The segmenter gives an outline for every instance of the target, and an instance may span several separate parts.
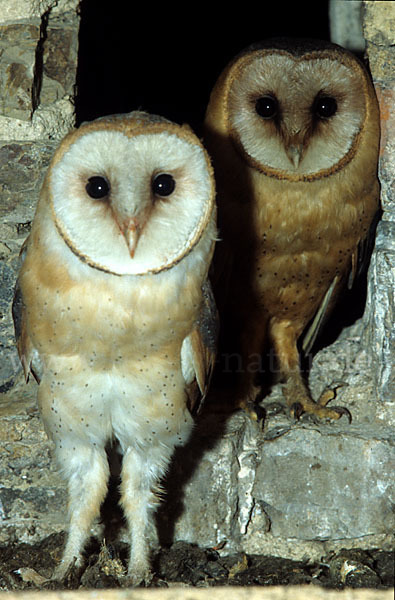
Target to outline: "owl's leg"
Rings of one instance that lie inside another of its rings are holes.
[[[290,407],[292,416],[299,418],[302,413],[308,413],[323,419],[339,419],[342,415],[346,415],[351,422],[351,415],[347,409],[340,407],[328,407],[327,405],[336,395],[336,391],[324,392],[316,403],[312,398],[310,392],[302,376],[300,369],[300,359],[297,347],[297,341],[301,331],[296,330],[290,321],[279,321],[272,319],[270,326],[270,333],[278,361],[281,373],[285,380],[284,393],[288,406]]]
[[[128,573],[128,579],[131,585],[136,586],[142,584],[148,585],[151,581],[153,576],[150,566],[150,546],[155,537],[154,512],[159,502],[160,487],[159,481],[165,471],[173,450],[164,445],[160,447],[150,446],[145,452],[131,447],[127,448],[123,458],[121,477],[121,501],[128,524],[130,543],[130,555]]]
[[[69,508],[69,526],[68,537],[61,561],[51,578],[58,580],[63,579],[72,565],[80,566],[82,561],[81,552],[88,537],[90,528],[94,519],[99,515],[100,506],[106,494],[109,475],[109,468],[106,454],[103,448],[96,447],[86,444],[78,443],[75,439],[71,444],[63,439],[57,448],[57,459],[63,475],[68,480]]]
[[[261,327],[256,327],[252,328],[249,326],[244,328],[241,337],[241,345],[240,382],[237,394],[237,406],[247,412],[253,420],[258,421],[264,420],[265,412],[257,402],[258,397],[261,392],[261,386],[258,379],[262,372],[262,348],[265,330],[265,326],[261,322]],[[256,318],[255,323],[260,323],[261,319]]]

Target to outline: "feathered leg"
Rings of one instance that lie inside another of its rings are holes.
[[[109,475],[109,468],[106,454],[104,449],[72,440],[62,437],[62,443],[57,448],[57,458],[63,475],[68,481],[69,505],[69,530],[66,544],[61,562],[55,570],[53,579],[60,580],[64,578],[71,565],[75,562],[76,566],[80,565],[82,560],[81,553],[88,537],[90,528],[94,520],[99,514],[101,504],[106,494]]]
[[[152,574],[150,566],[150,547],[154,537],[155,526],[154,521],[154,512],[159,502],[158,493],[160,492],[159,481],[165,472],[173,451],[164,444],[160,446],[151,446],[145,451],[129,446],[124,454],[121,475],[121,501],[128,524],[130,543],[130,556],[128,574],[131,585],[148,584],[152,579]]]

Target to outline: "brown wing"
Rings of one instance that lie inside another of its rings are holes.
[[[345,284],[344,277],[335,276],[324,297],[322,302],[306,332],[303,337],[302,350],[306,355],[310,352],[326,321],[330,314],[339,293]],[[377,211],[375,215],[365,238],[361,239],[351,257],[351,262],[347,280],[347,288],[351,289],[358,278],[367,270],[374,243],[376,228],[381,215],[381,211]]]
[[[26,309],[18,279],[15,286],[12,308],[12,313],[16,343],[19,357],[23,368],[26,382],[29,380],[30,373],[32,373],[38,383],[40,382],[41,374],[41,366],[39,357],[37,352],[34,348],[27,331],[26,318]],[[28,239],[27,238],[22,246],[20,253],[21,262],[23,262],[26,251]]]
[[[17,349],[24,372],[26,383],[29,379],[30,373],[32,373],[38,383],[40,382],[40,370],[39,357],[32,344],[27,331],[25,314],[26,310],[21,290],[17,282],[15,289],[12,307],[12,312]]]
[[[351,289],[356,279],[364,273],[365,273],[368,267],[375,240],[377,226],[383,212],[379,209],[376,213],[369,228],[367,235],[359,243],[356,250],[352,256],[352,264],[350,273],[347,284],[348,289]]]
[[[188,396],[188,408],[192,414],[198,414],[201,409],[208,390],[216,359],[216,355],[219,326],[219,320],[218,313],[211,286],[210,281],[207,279],[202,288],[203,300],[199,317],[194,328],[186,340],[188,348],[188,357],[195,376],[193,381],[189,382],[186,387]]]

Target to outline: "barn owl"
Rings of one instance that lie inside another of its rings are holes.
[[[212,90],[205,118],[205,144],[212,157],[217,184],[219,237],[224,241],[217,245],[214,262],[216,274],[230,266],[222,332],[234,331],[241,349],[242,362],[237,368],[243,372],[239,405],[251,407],[259,389],[254,383],[254,373],[258,368],[257,357],[269,343],[274,350],[277,370],[283,382],[283,392],[292,414],[297,417],[304,412],[335,419],[350,411],[326,405],[335,397],[335,390],[328,389],[314,402],[300,369],[300,358],[297,343],[303,340],[303,352],[309,352],[320,329],[344,286],[351,287],[368,256],[379,207],[379,186],[377,175],[379,136],[379,114],[374,89],[364,66],[349,52],[334,44],[312,40],[273,39],[251,47],[240,54],[225,68]],[[238,345],[229,345],[233,352]]]
[[[105,447],[110,440],[117,440],[123,453],[121,476],[121,502],[128,525],[130,544],[129,578],[132,585],[151,581],[149,537],[162,478],[176,446],[186,442],[193,426],[192,415],[206,393],[215,357],[216,311],[207,275],[216,237],[216,213],[212,165],[202,145],[190,129],[142,112],[104,117],[86,124],[67,135],[56,151],[45,178],[17,283],[13,308],[17,344],[26,379],[32,372],[38,382],[38,403],[48,436],[54,441],[57,461],[69,487],[69,532],[62,559],[53,576],[62,580],[74,562],[81,565],[83,546],[106,493],[109,471]]]

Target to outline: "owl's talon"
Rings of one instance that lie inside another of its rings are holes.
[[[327,419],[336,420],[340,419],[343,415],[347,416],[350,424],[352,421],[352,416],[350,412],[347,408],[338,406],[328,407],[315,402],[309,399],[305,402],[295,402],[290,406],[290,415],[297,420],[299,420],[302,414],[309,414],[315,416],[320,419]]]
[[[77,557],[74,557],[71,562],[65,563],[62,561],[54,570],[50,580],[59,582],[71,580],[70,579],[75,569],[81,568],[81,560],[77,560]]]
[[[266,412],[265,408],[264,408],[258,404],[259,405],[255,405],[252,409],[255,413],[256,417],[255,418],[256,421],[263,424],[265,420],[266,416]]]
[[[334,411],[339,414],[339,420],[343,415],[347,416],[350,425],[352,422],[352,415],[350,411],[347,408],[338,406],[334,406],[330,408],[332,409],[330,410]]]
[[[266,417],[266,412],[265,408],[254,402],[250,400],[246,400],[239,403],[238,408],[242,410],[249,416],[251,420],[263,425]]]
[[[347,384],[343,383],[340,383],[336,385],[323,391],[319,398],[317,402],[320,406],[325,406],[331,401],[337,397],[337,390],[345,386]]]
[[[304,407],[303,407],[302,403],[298,402],[296,402],[291,405],[290,410],[291,416],[297,420],[299,420],[301,416],[305,411]]]
[[[131,568],[127,575],[122,578],[123,587],[151,587],[155,579],[154,573],[149,569],[146,568],[142,569],[137,568],[134,572]]]
[[[343,387],[348,384],[342,383],[338,383],[332,387],[327,389],[323,391],[318,400],[317,405],[321,407],[324,411],[330,401],[334,400],[337,396],[337,390]],[[350,425],[352,421],[352,417],[351,413],[347,408],[338,406],[332,406],[327,408],[329,418],[335,418],[340,419],[343,415],[347,416]],[[334,416],[333,413],[337,413],[339,416]]]

